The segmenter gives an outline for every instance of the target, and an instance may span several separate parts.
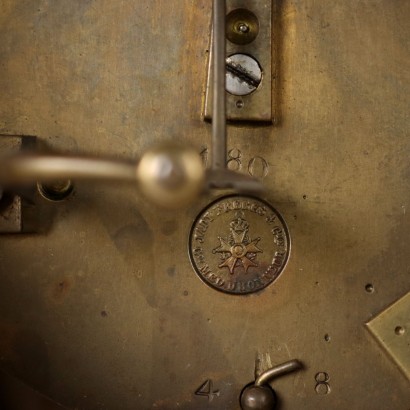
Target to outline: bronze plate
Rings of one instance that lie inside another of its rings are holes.
[[[280,214],[267,202],[251,197],[234,195],[221,198],[211,204],[203,210],[197,218],[191,230],[189,246],[191,261],[196,272],[205,283],[218,290],[232,294],[247,294],[259,291],[275,281],[286,265],[290,250],[290,236],[286,225]]]
[[[410,2],[406,0],[316,0],[272,2],[272,110],[275,126],[228,125],[229,168],[263,178],[267,198],[284,216],[292,237],[291,257],[282,276],[266,290],[243,297],[217,292],[199,281],[188,255],[188,234],[198,213],[217,197],[209,195],[185,211],[167,212],[149,205],[128,185],[75,182],[73,195],[57,204],[39,197],[41,229],[46,233],[3,235],[0,239],[0,367],[70,409],[95,410],[200,410],[239,409],[239,392],[258,375],[273,366],[295,358],[303,362],[304,370],[275,380],[272,386],[278,394],[281,410],[409,409],[410,397],[409,381],[363,326],[410,290],[410,147],[409,128],[410,84]],[[0,5],[0,134],[37,136],[38,141],[60,152],[134,158],[151,145],[169,140],[194,145],[206,161],[211,145],[211,125],[201,119],[206,82],[212,2],[208,0],[133,0],[65,1],[1,0]],[[262,236],[250,226],[250,238]],[[246,46],[252,56],[254,42]]]

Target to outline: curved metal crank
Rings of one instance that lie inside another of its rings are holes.
[[[302,369],[302,365],[300,361],[296,360],[292,360],[276,366],[267,370],[257,377],[254,384],[246,387],[242,392],[240,400],[242,410],[274,410],[277,404],[276,395],[273,389],[268,384],[273,379],[298,370]]]

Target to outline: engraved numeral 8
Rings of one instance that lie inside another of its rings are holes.
[[[263,157],[259,156],[256,156],[251,158],[247,164],[247,171],[249,175],[260,179],[264,179],[267,175],[269,171],[269,165]],[[226,163],[227,164],[227,168],[233,171],[241,171],[243,164],[243,160],[242,153],[238,148],[233,148],[228,151],[228,155]],[[207,147],[203,147],[200,153],[204,167],[206,168],[208,164],[209,155],[209,151]]]
[[[316,393],[320,395],[325,395],[330,393],[331,389],[329,383],[328,383],[330,379],[329,375],[325,372],[320,372],[315,375],[315,381],[317,382],[315,388]]]
[[[241,151],[238,149],[234,148],[230,150],[229,149],[228,156],[227,165],[228,169],[235,171],[237,171],[241,169],[242,165],[242,160],[241,162],[242,155]]]

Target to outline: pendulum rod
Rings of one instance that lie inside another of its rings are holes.
[[[213,0],[213,67],[213,105],[212,128],[212,164],[211,168],[215,170],[226,169],[227,138],[226,131],[226,117],[225,68],[226,51],[225,36],[226,0]]]

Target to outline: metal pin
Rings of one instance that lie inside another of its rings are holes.
[[[250,29],[248,25],[244,23],[240,23],[238,27],[238,30],[242,33],[248,33]]]
[[[212,128],[212,162],[211,166],[213,170],[226,169],[226,153],[227,155],[226,116],[225,69],[226,48],[225,35],[226,4],[225,0],[213,0],[213,105]]]
[[[287,362],[286,362],[276,366],[264,372],[257,378],[255,382],[255,386],[261,386],[265,385],[269,382],[274,378],[294,371],[302,368],[302,364],[297,360],[292,360]]]

